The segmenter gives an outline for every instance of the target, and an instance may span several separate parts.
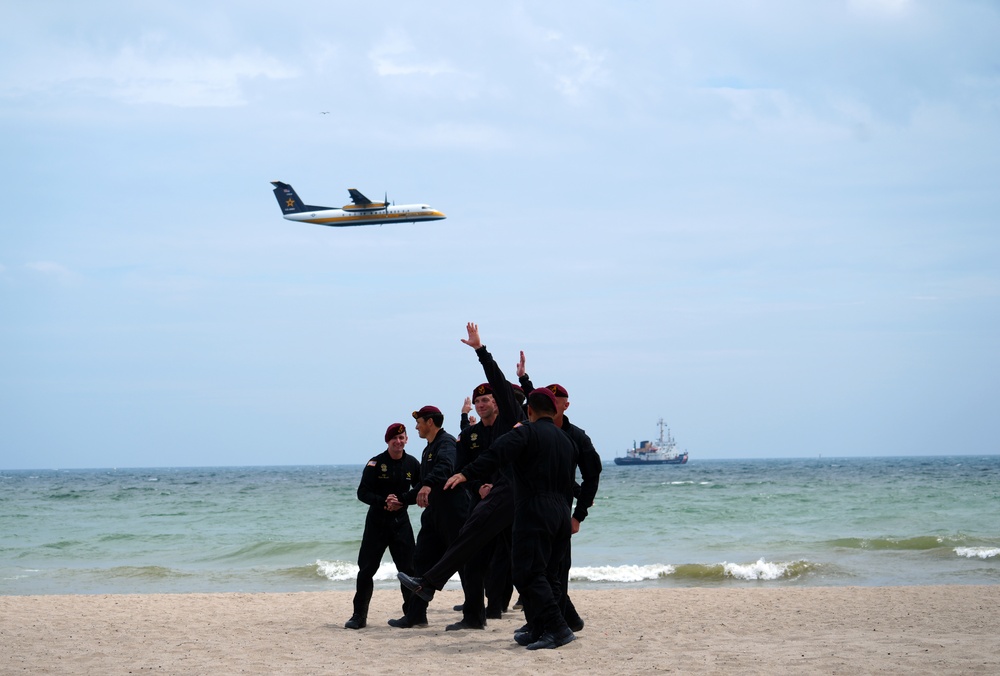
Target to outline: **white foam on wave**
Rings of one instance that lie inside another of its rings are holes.
[[[27,575],[14,575],[7,577],[0,577],[0,581],[14,581],[30,577]]]
[[[359,570],[358,565],[342,561],[332,561],[316,560],[315,565],[317,570],[317,574],[332,581],[345,581],[355,579]]]
[[[775,580],[780,579],[786,575],[792,563],[771,563],[762,558],[755,562],[750,564],[741,564],[724,562],[722,565],[726,574],[736,579],[749,580]]]
[[[668,575],[674,572],[674,566],[663,564],[641,566],[635,565],[584,567],[572,567],[570,571],[570,579],[580,581],[621,582],[636,582],[655,579],[663,575]]]
[[[352,581],[356,579],[360,568],[354,563],[342,561],[331,561],[317,560],[315,563],[317,574],[332,581]],[[373,579],[377,582],[397,581],[398,568],[391,562],[382,562]],[[450,579],[454,581],[460,581],[457,573]]]
[[[8,576],[6,575],[0,577],[0,581],[14,581],[22,579],[26,579],[33,576],[30,574],[42,572],[38,569],[32,569],[22,568],[17,572],[13,573]]]
[[[976,558],[985,559],[1000,556],[1000,548],[990,547],[958,547],[953,550],[959,556],[969,558]]]

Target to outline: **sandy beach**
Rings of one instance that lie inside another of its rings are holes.
[[[384,620],[398,615],[399,592],[376,591],[367,628],[355,632],[342,627],[350,612],[352,593],[339,591],[314,593],[0,596],[0,673],[79,674],[169,673],[174,674],[321,674],[455,673],[468,670],[510,674],[651,673],[1000,673],[1000,586],[925,586],[921,587],[818,587],[791,589],[665,589],[574,591],[573,598],[587,624],[575,642],[556,650],[526,651],[511,640],[513,630],[524,622],[519,611],[491,621],[485,631],[445,632],[444,626],[458,617],[451,607],[461,601],[460,591],[441,592],[430,607],[428,628],[401,630],[388,627]]]

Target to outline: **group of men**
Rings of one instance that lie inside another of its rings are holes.
[[[366,626],[374,576],[388,548],[400,578],[403,616],[387,623],[396,628],[427,626],[427,605],[457,571],[465,594],[461,619],[445,630],[484,629],[488,620],[502,617],[516,587],[527,622],[514,633],[514,640],[529,649],[556,648],[572,641],[584,624],[567,594],[571,535],[578,531],[597,492],[601,461],[589,437],[564,416],[569,404],[568,391],[557,383],[536,390],[526,373],[523,351],[517,369],[520,387],[509,383],[481,340],[477,325],[469,323],[464,343],[474,348],[488,380],[474,388],[471,399],[479,419],[463,429],[457,439],[443,429],[443,415],[437,407],[427,405],[412,413],[418,435],[427,442],[419,461],[404,451],[408,439],[405,425],[395,422],[386,429],[387,450],[366,463],[358,490],[359,499],[369,505],[358,561],[359,570],[353,614],[344,626],[355,630]],[[406,509],[412,503],[423,509],[415,542]]]

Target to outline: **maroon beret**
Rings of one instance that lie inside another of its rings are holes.
[[[413,419],[422,418],[428,418],[437,415],[442,415],[441,411],[436,407],[428,405],[422,407],[417,411],[412,412]]]
[[[387,443],[394,437],[398,435],[406,432],[405,426],[401,423],[392,423],[386,430],[385,435],[385,440]]]
[[[550,390],[554,396],[564,398],[568,398],[568,393],[566,389],[562,386],[558,384],[550,384],[546,389]]]
[[[528,395],[528,401],[530,406],[532,400],[542,397],[546,398],[551,404],[552,409],[554,412],[558,412],[559,408],[555,399],[555,396],[550,388],[539,388],[534,390]]]

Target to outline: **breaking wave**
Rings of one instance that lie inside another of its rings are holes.
[[[315,573],[329,580],[339,582],[356,580],[359,568],[355,563],[337,560],[332,561],[316,560],[313,569]],[[397,569],[392,562],[383,562],[374,576],[374,582],[396,582]],[[453,579],[458,580],[457,574]]]
[[[1000,556],[1000,548],[996,547],[957,547],[953,550],[959,557],[986,559],[992,558]]]
[[[917,536],[906,538],[842,538],[829,541],[829,545],[842,548],[878,551],[882,550],[919,551],[955,547],[966,542],[964,537]]]
[[[669,579],[696,581],[723,581],[728,579],[747,581],[766,581],[795,579],[815,568],[816,564],[806,561],[778,562],[769,562],[762,558],[750,563],[680,564],[676,565],[662,564],[583,567],[575,567],[570,570],[571,580],[586,582],[632,583],[658,579]]]

